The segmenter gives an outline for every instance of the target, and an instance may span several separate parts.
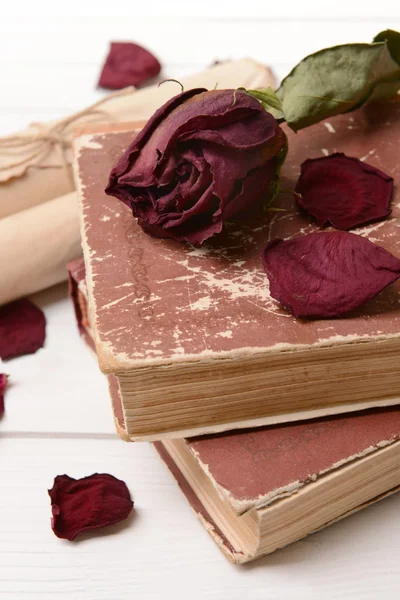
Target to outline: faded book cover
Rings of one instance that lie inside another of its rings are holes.
[[[400,484],[400,409],[391,408],[351,415],[222,434],[195,439],[159,441],[154,445],[178,483],[201,522],[228,557],[236,563],[248,562],[290,544],[398,491]],[[236,534],[242,530],[242,538]]]
[[[227,433],[204,437],[187,439],[186,443],[201,467],[208,475],[222,496],[226,497],[239,514],[253,508],[265,507],[279,499],[296,493],[304,486],[311,484],[322,476],[400,440],[400,408],[389,408],[315,420]]]
[[[339,151],[366,160],[398,180],[400,176],[400,162],[393,148],[400,134],[400,103],[369,107],[348,115],[342,115],[294,134],[286,129],[289,139],[289,155],[283,167],[279,207],[286,210],[268,215],[253,210],[236,222],[226,224],[224,231],[199,248],[168,240],[155,239],[145,234],[137,225],[128,207],[104,193],[111,168],[134,137],[134,131],[91,135],[80,138],[78,164],[81,187],[85,254],[89,268],[87,275],[95,307],[95,334],[101,350],[102,367],[106,370],[121,370],[144,364],[205,358],[210,359],[266,350],[276,352],[312,345],[331,345],[400,337],[400,319],[398,305],[400,282],[394,284],[371,302],[344,318],[317,320],[297,320],[269,296],[268,281],[261,265],[261,252],[266,243],[276,237],[288,238],[320,229],[309,218],[298,211],[291,192],[298,178],[300,165],[304,160]],[[400,257],[399,212],[399,191],[396,185],[390,219],[357,229],[357,233],[368,238]]]
[[[383,491],[375,494],[367,494],[361,502],[357,501],[357,496],[353,497],[349,507],[342,512],[333,512],[331,517],[303,530],[301,534],[294,537],[263,552],[251,554],[246,553],[242,549],[231,542],[228,537],[218,524],[218,520],[212,516],[206,506],[206,502],[202,501],[193,489],[185,476],[167,450],[162,441],[153,443],[161,458],[176,481],[198,519],[214,541],[229,560],[240,565],[254,560],[297,541],[308,535],[319,531],[398,492],[400,488],[399,476],[395,477],[396,482],[391,486],[383,486]],[[296,502],[296,498],[293,493],[290,497],[285,497],[271,505],[271,509],[278,507],[281,502]],[[303,518],[300,510],[296,519],[301,529]],[[266,513],[269,507],[253,510]],[[311,482],[302,490],[305,491],[314,486]],[[335,481],[332,481],[332,495],[334,495]],[[268,546],[268,539],[259,540]],[[311,513],[313,509],[311,505],[308,509]],[[275,527],[280,527],[279,523],[275,522]],[[331,472],[334,477],[335,472]]]
[[[400,373],[396,365],[400,348],[399,281],[359,309],[341,318],[320,320],[295,319],[269,295],[268,282],[261,263],[261,252],[267,242],[276,237],[287,238],[319,229],[310,219],[296,209],[292,192],[304,159],[341,151],[365,160],[397,179],[400,174],[400,162],[392,147],[400,132],[400,103],[366,106],[348,115],[340,115],[295,134],[287,129],[290,151],[282,171],[281,193],[277,203],[280,212],[264,213],[262,206],[226,225],[222,233],[198,248],[168,240],[153,239],[142,231],[125,205],[104,193],[110,169],[133,138],[136,130],[92,134],[80,137],[77,142],[76,174],[80,190],[83,246],[87,270],[89,311],[98,360],[103,372],[116,374],[124,383],[133,370],[145,374],[145,370],[161,367],[160,376],[166,375],[165,368],[184,368],[182,385],[186,385],[186,377],[196,374],[190,385],[194,389],[206,380],[213,383],[210,397],[202,388],[202,402],[211,412],[216,394],[226,403],[234,402],[234,390],[246,376],[253,377],[246,382],[246,415],[241,407],[227,425],[205,417],[200,425],[213,431],[330,414],[399,403]],[[395,187],[390,219],[357,229],[357,233],[366,237],[400,257],[399,216],[399,190]],[[298,409],[279,408],[284,398],[301,397]],[[160,432],[156,424],[148,433],[150,439]],[[194,428],[192,424],[185,429],[192,435]],[[277,375],[271,380],[270,374],[275,368]]]

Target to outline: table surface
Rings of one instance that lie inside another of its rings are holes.
[[[374,600],[383,594],[395,596],[400,584],[400,495],[392,497],[321,532],[247,566],[232,566],[221,554],[193,514],[184,497],[149,443],[125,444],[115,434],[106,383],[95,362],[78,337],[65,284],[33,296],[48,320],[46,346],[35,354],[7,362],[11,382],[6,398],[6,414],[0,425],[0,600],[35,598],[121,600],[126,598],[153,599],[261,600],[362,598]],[[63,116],[96,100],[102,95],[94,86],[109,40],[134,40],[151,48],[163,62],[166,76],[177,78],[204,67],[216,59],[250,57],[271,65],[280,78],[303,56],[322,47],[349,41],[369,41],[376,32],[388,28],[400,29],[400,6],[390,2],[296,2],[276,3],[203,0],[201,4],[181,1],[112,2],[113,17],[106,2],[96,2],[96,17],[84,13],[87,3],[73,0],[60,7],[60,3],[28,2],[7,3],[0,22],[0,64],[1,68],[0,135],[15,131],[32,122]],[[109,472],[126,481],[135,501],[136,511],[129,523],[112,527],[108,534],[89,535],[74,544],[55,538],[50,528],[50,509],[47,491],[57,473],[78,477],[95,472]]]

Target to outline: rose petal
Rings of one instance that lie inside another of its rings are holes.
[[[60,475],[55,478],[53,486],[48,492],[51,499],[52,515],[52,529],[57,537],[67,539],[71,541],[82,532],[104,527],[121,521],[127,518],[132,510],[133,504],[129,491],[125,483],[111,475],[94,473],[96,474],[78,479],[71,478],[67,475]]]
[[[214,97],[222,105],[220,110],[225,109],[225,113],[208,113],[191,118],[185,123],[182,119],[182,125],[174,137],[179,138],[180,143],[195,139],[206,141],[236,149],[249,149],[261,146],[274,136],[276,125],[276,120],[259,105],[248,102],[249,96],[245,93],[242,101],[242,95],[237,96],[237,102],[233,108],[228,104],[232,102],[233,92],[226,90],[223,95]],[[200,106],[192,105],[191,109],[196,108],[201,111]],[[212,95],[218,92],[207,92]],[[248,134],[251,127],[252,135]],[[207,98],[207,103],[213,99]]]
[[[254,204],[254,198],[261,198],[263,195],[267,201],[268,197],[268,193],[272,179],[276,171],[276,161],[272,160],[265,165],[250,172],[247,177],[243,180],[241,190],[226,206],[224,213],[224,217],[228,219],[249,209]]]
[[[109,53],[107,57],[97,86],[110,89],[120,89],[131,85],[135,86],[157,75],[161,69],[161,65],[154,55],[144,48],[137,44],[131,43],[112,42]]]
[[[348,157],[341,153],[336,153],[329,156],[306,160],[301,166],[301,174],[295,188],[297,204],[312,215],[321,226],[329,222],[338,229],[349,229],[385,218],[390,214],[390,204],[393,188],[393,178],[379,170],[356,158]]]
[[[3,373],[0,372],[0,416],[1,418],[4,413],[4,396],[7,384],[7,376]],[[0,362],[0,371],[2,366],[1,363],[1,359]]]
[[[283,131],[276,125],[274,136],[268,144],[261,148],[252,149],[245,152],[239,150],[222,147],[216,151],[215,147],[207,145],[203,146],[204,157],[210,165],[214,180],[213,185],[214,192],[221,198],[226,199],[231,199],[238,181],[243,179],[251,172],[255,169],[261,166],[265,167],[266,172],[271,180],[273,176],[270,167],[270,162],[279,152],[284,146],[286,142],[286,137]],[[258,196],[254,194],[252,204],[258,200]]]
[[[266,112],[258,101],[243,92],[237,92],[235,97],[235,90],[213,90],[194,95],[178,106],[163,122],[155,133],[160,159],[175,145],[178,140],[184,142],[191,138],[191,134],[201,137],[203,131],[210,130],[217,135],[220,143],[226,146],[238,149],[251,149],[262,145],[274,138],[276,127],[276,121],[273,116]]]
[[[29,299],[24,298],[0,307],[0,358],[7,359],[26,354],[34,353],[43,346],[45,338],[45,331],[46,323],[44,313],[34,304]]]
[[[400,260],[365,238],[357,235],[345,232],[334,231],[332,232],[315,233],[286,240],[277,239],[268,243],[263,253],[263,264],[269,280],[271,296],[279,301],[297,317],[335,317],[354,309],[378,294],[387,286],[400,278]]]
[[[179,106],[193,96],[205,92],[204,88],[197,88],[182,93],[175,96],[159,108],[147,122],[145,126],[135,138],[116,164],[111,171],[108,185],[105,191],[108,195],[113,195],[130,206],[130,197],[129,190],[126,189],[126,185],[135,185],[143,187],[153,185],[158,182],[154,174],[154,167],[158,162],[159,157],[158,146],[158,139],[152,135],[162,124],[165,119]],[[141,152],[145,147],[145,152]]]

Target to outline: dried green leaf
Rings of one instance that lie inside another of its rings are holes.
[[[281,105],[280,101],[270,86],[266,88],[251,90],[246,90],[249,95],[263,102],[276,109],[281,110]]]
[[[354,110],[368,100],[392,96],[400,89],[400,66],[393,58],[387,41],[368,44],[349,44],[327,48],[308,56],[299,63],[283,81],[276,94],[281,103],[284,116],[290,127],[295,131],[318,122],[328,117]],[[397,40],[396,45],[392,42],[393,47],[397,48]]]
[[[283,114],[282,109],[280,101],[271,87],[266,87],[266,88],[251,90],[245,90],[249,95],[260,101],[261,104],[266,111],[271,113],[276,119],[283,119]]]

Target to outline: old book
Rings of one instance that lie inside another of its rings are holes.
[[[372,105],[347,115],[338,116],[295,134],[288,130],[289,155],[282,172],[282,191],[277,205],[283,211],[271,213],[253,209],[239,220],[227,224],[223,232],[199,248],[170,241],[151,238],[140,230],[126,205],[103,193],[110,169],[133,138],[135,131],[99,133],[80,137],[76,145],[76,177],[79,190],[82,237],[87,276],[88,318],[101,370],[116,377],[121,396],[126,431],[129,438],[152,440],[190,436],[212,432],[284,422],[400,403],[400,373],[397,359],[400,350],[399,281],[357,311],[338,319],[297,320],[270,297],[267,280],[261,264],[261,252],[266,242],[275,237],[285,238],[318,229],[311,220],[296,210],[292,193],[304,159],[338,151],[361,158],[399,180],[400,162],[392,146],[400,134],[400,103]],[[356,230],[400,257],[399,214],[399,191],[396,185],[390,219]]]
[[[233,562],[244,563],[275,551],[339,520],[399,490],[400,484],[400,409],[394,407],[369,412],[266,427],[199,438],[160,441],[153,443],[200,520],[214,540]]]
[[[237,563],[244,563],[274,551],[357,511],[399,490],[400,485],[400,410],[397,406],[355,413],[349,416],[339,416],[200,437],[159,441],[153,443],[199,519],[214,540],[229,559]],[[95,351],[87,314],[87,292],[83,260],[79,259],[69,265],[70,290],[81,335],[90,348]],[[116,428],[122,439],[129,440],[117,377],[109,374],[108,379]]]

